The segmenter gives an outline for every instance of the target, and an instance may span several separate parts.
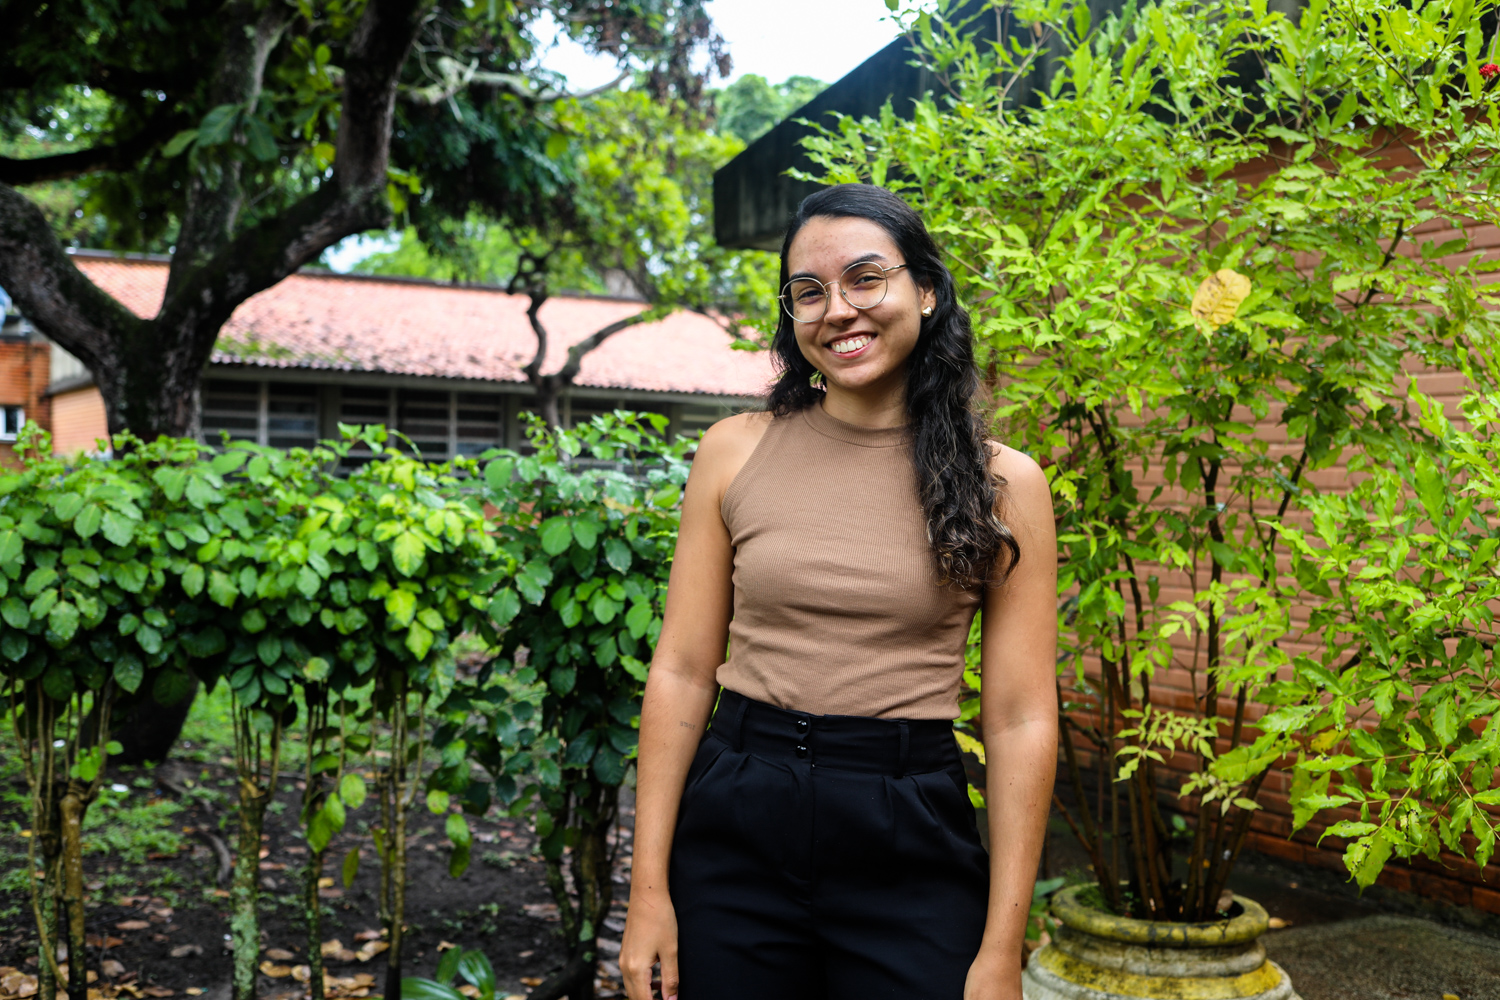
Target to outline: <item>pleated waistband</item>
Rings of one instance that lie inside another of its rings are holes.
[[[711,722],[710,733],[736,750],[764,757],[801,761],[815,766],[895,776],[935,771],[962,765],[950,720],[898,720],[857,716],[815,715],[782,709],[724,689]]]

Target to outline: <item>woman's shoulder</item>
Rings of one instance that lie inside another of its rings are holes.
[[[1021,502],[1041,500],[1050,505],[1050,490],[1044,470],[1032,457],[991,438],[986,443],[990,451],[990,470],[1003,479],[1012,500]]]
[[[721,498],[751,456],[769,428],[774,417],[767,411],[750,411],[731,416],[716,422],[705,431],[700,441],[693,460],[693,471],[713,484],[715,494]]]

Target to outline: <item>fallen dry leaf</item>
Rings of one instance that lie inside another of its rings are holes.
[[[122,896],[117,899],[117,904],[126,907],[131,907],[148,901],[150,896]]]
[[[197,987],[190,987],[184,990],[186,995],[193,996],[201,995],[206,992],[205,988]]]
[[[259,969],[261,973],[271,978],[285,978],[292,975],[293,970],[290,966],[276,964],[268,960],[260,962]]]
[[[344,894],[344,890],[340,888],[322,888],[318,889],[318,898],[327,899],[335,899],[342,898]]]
[[[267,958],[280,962],[289,962],[295,960],[295,954],[291,951],[279,948],[271,948],[264,952]]]
[[[229,890],[221,889],[213,889],[212,893],[215,897],[224,898],[229,898],[231,894]]]
[[[130,932],[148,929],[151,925],[149,921],[143,920],[129,920],[120,922],[115,925],[118,930]]]
[[[153,917],[161,918],[163,920],[170,920],[173,915],[173,909],[169,907],[149,907],[145,911]]]
[[[1279,917],[1270,917],[1268,923],[1270,929],[1282,929],[1291,926],[1291,922]]]
[[[101,970],[105,976],[112,979],[123,975],[126,971],[124,965],[116,959],[106,959],[101,964]]]
[[[481,995],[480,990],[474,985],[465,983],[457,988],[457,992],[467,997],[476,998]]]
[[[138,987],[134,984],[121,984],[116,987],[117,995],[124,995],[132,997],[135,1000],[141,1000],[143,995]]]
[[[292,970],[292,977],[298,982],[305,983],[309,981],[311,976],[310,966],[306,965],[297,965]]]
[[[335,879],[331,877],[322,877],[317,881],[318,888],[328,888],[333,887],[335,883]]]
[[[440,953],[455,948],[459,947],[458,945],[448,941],[444,940],[438,943],[437,949]]]
[[[535,987],[541,985],[544,980],[540,977],[521,977],[520,982],[524,985],[531,987]]]
[[[286,869],[287,865],[283,863],[267,862],[259,862],[258,868],[262,871],[282,871]]]
[[[157,986],[148,986],[141,989],[141,992],[146,996],[158,998],[170,997],[175,995],[173,990],[168,988]]]
[[[356,953],[358,960],[365,963],[377,955],[389,949],[389,944],[384,941],[368,941]]]
[[[534,904],[524,904],[523,909],[527,915],[551,921],[560,919],[557,903],[536,903]]]
[[[385,936],[385,931],[377,929],[365,929],[354,935],[355,940],[360,941],[366,941],[379,940]],[[441,943],[439,947],[441,950]]]
[[[200,956],[204,953],[201,945],[193,944],[184,944],[171,949],[170,956],[175,959],[191,956]]]

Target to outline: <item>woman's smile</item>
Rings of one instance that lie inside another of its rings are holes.
[[[840,336],[831,341],[826,345],[827,349],[842,359],[851,359],[863,355],[866,349],[875,339],[876,335],[866,332],[860,332]]]

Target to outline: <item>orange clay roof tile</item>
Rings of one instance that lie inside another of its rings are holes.
[[[526,315],[528,300],[496,289],[300,272],[243,302],[223,328],[213,356],[214,363],[384,373],[499,382],[525,382],[522,370],[535,352],[535,339]],[[625,329],[585,356],[575,384],[580,386],[752,397],[763,393],[773,375],[768,354],[731,350],[729,336],[711,318],[679,311],[660,320]],[[560,369],[569,347],[606,325],[643,309],[641,303],[612,299],[558,296],[546,301],[539,316],[551,335],[543,372]],[[168,279],[166,262],[78,254],[74,261],[91,280],[141,317],[156,314]]]

